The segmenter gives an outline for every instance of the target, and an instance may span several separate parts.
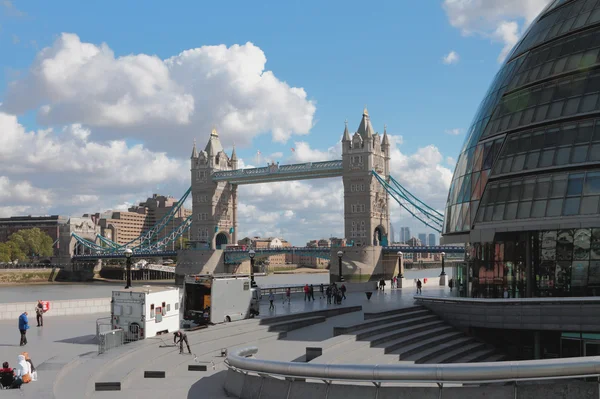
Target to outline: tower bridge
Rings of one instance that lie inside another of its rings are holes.
[[[194,143],[190,159],[191,186],[182,199],[181,205],[189,194],[192,199],[192,215],[168,234],[158,234],[170,225],[176,210],[167,215],[158,223],[138,238],[125,245],[120,245],[100,236],[95,242],[74,235],[80,249],[73,259],[108,258],[122,257],[125,247],[130,247],[138,258],[163,253],[167,256],[173,256],[168,247],[183,234],[190,236],[190,250],[178,251],[178,264],[199,265],[202,270],[181,268],[181,273],[227,271],[225,265],[238,265],[247,259],[247,253],[224,248],[238,241],[237,231],[240,222],[237,215],[239,185],[338,177],[342,177],[344,190],[344,236],[350,245],[344,248],[344,261],[353,267],[365,270],[372,269],[373,274],[377,274],[377,265],[381,264],[386,256],[398,251],[440,252],[446,249],[426,248],[388,247],[388,237],[390,229],[390,199],[396,202],[411,215],[424,224],[440,232],[443,224],[443,215],[414,196],[390,175],[390,143],[385,127],[382,135],[374,131],[368,111],[365,107],[358,129],[351,135],[346,122],[342,138],[342,152],[340,160],[334,160],[286,165],[272,163],[264,167],[238,169],[238,158],[234,147],[230,155],[225,152],[216,129],[212,130],[205,148],[200,151]],[[331,253],[340,249],[295,249],[314,256],[332,258]],[[267,254],[269,250],[260,250],[259,256]],[[461,248],[446,251],[465,251]],[[280,254],[288,249],[276,250]]]

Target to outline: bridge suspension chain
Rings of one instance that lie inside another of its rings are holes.
[[[404,209],[410,214],[422,223],[440,233],[441,233],[443,225],[443,215],[416,197],[391,176],[389,176],[389,182],[373,170],[372,173],[390,196]]]

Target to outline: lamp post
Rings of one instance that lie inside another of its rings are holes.
[[[399,277],[401,280],[403,277],[403,267],[402,263],[403,259],[403,253],[399,251],[397,254],[398,256]]]
[[[442,270],[440,276],[444,276],[446,275],[445,270],[445,252],[441,252],[441,264]]]
[[[249,250],[250,264],[250,273],[251,287],[253,287],[255,286],[254,275],[254,265],[255,251],[252,249]]]
[[[125,289],[127,289],[131,288],[131,257],[132,259],[133,251],[129,248],[125,248],[124,252],[126,259],[126,270],[127,268],[126,284]]]
[[[342,282],[344,281],[342,273],[342,264],[343,250],[342,252],[341,250],[337,252],[339,263],[339,281]]]

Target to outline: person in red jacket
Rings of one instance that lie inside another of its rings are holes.
[[[310,302],[310,288],[308,284],[307,283],[304,287],[304,291],[305,295],[304,299],[306,302],[307,298]]]

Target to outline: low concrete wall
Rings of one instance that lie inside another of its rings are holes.
[[[447,322],[460,329],[475,327],[498,329],[565,331],[600,332],[600,320],[598,316],[600,312],[600,299],[596,297],[584,298],[537,298],[515,299],[481,299],[418,297],[417,301]]]
[[[44,314],[44,317],[102,313],[106,314],[111,312],[111,298],[96,298],[94,299],[62,300],[50,301],[50,310]],[[23,312],[28,312],[29,319],[32,326],[35,322],[35,308],[38,302],[18,302],[16,303],[10,303],[0,304],[0,320],[14,319],[16,321]]]
[[[396,387],[386,386],[379,388],[367,385],[333,384],[328,387],[326,384],[317,382],[291,381],[247,375],[229,370],[224,385],[224,389],[227,394],[236,398],[283,398],[289,392],[289,398],[298,399],[310,398],[315,399],[350,399],[354,398],[403,399],[459,399],[468,398],[477,399],[481,398],[494,399],[535,399],[539,398],[550,399],[597,399],[599,394],[598,383],[573,381],[541,383],[521,383],[515,387],[510,385],[497,385],[458,387],[418,387],[408,386]]]

